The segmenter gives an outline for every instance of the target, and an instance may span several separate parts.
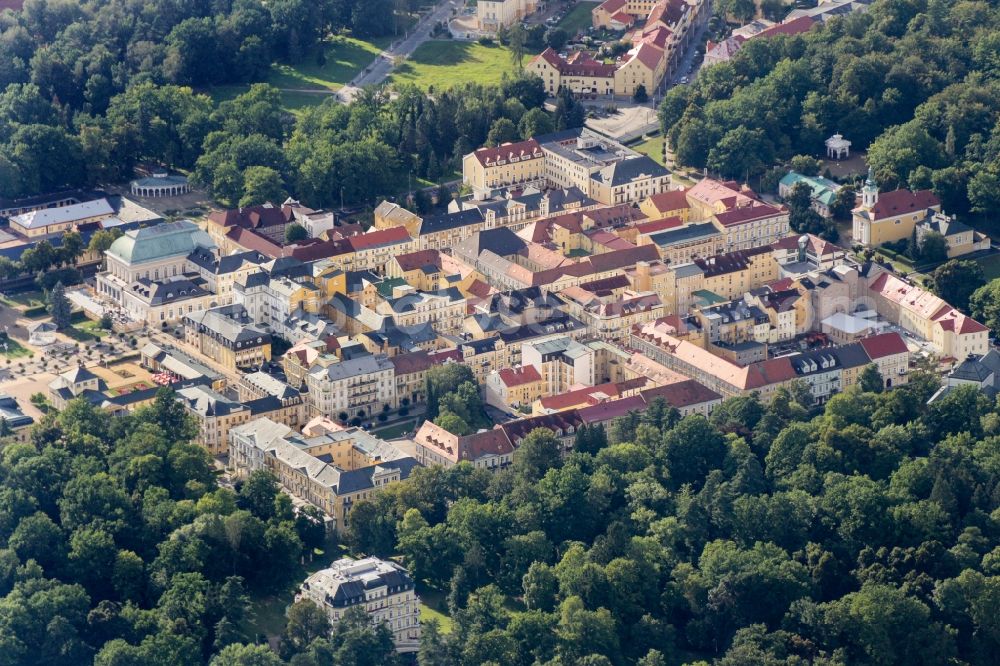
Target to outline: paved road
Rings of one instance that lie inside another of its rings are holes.
[[[462,5],[456,0],[445,0],[426,16],[401,40],[391,45],[389,49],[382,51],[376,59],[351,81],[337,92],[338,98],[347,103],[351,102],[364,86],[381,84],[392,73],[395,59],[408,57],[422,44],[429,39],[434,26],[440,22],[447,22],[451,17],[454,10],[460,9]]]

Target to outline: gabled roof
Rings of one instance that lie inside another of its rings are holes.
[[[755,37],[764,38],[782,35],[794,35],[808,32],[817,21],[808,16],[800,16],[789,21],[773,25],[758,33]]]
[[[781,215],[783,211],[776,207],[762,203],[757,205],[740,207],[733,208],[722,213],[717,213],[714,217],[722,226],[727,227],[775,216]]]
[[[880,193],[877,201],[871,209],[870,213],[872,220],[878,220],[890,218],[905,214],[924,211],[936,206],[940,206],[940,199],[929,190],[921,190],[914,192],[904,189]]]
[[[355,252],[370,248],[401,243],[411,240],[410,236],[405,227],[391,227],[386,229],[374,231],[364,234],[350,237],[345,241]]]
[[[93,217],[114,215],[115,211],[105,197],[95,200],[58,207],[45,208],[14,216],[11,220],[14,224],[30,229],[39,229],[58,224],[70,223],[79,220]]]
[[[408,272],[414,270],[418,270],[428,265],[432,265],[437,266],[439,262],[439,254],[438,250],[430,249],[398,255],[395,258],[397,263],[403,272]]]
[[[671,406],[679,409],[709,402],[722,401],[722,395],[692,379],[643,390],[640,394],[647,404],[660,396]]]
[[[499,371],[499,378],[502,383],[509,388],[523,385],[535,382],[541,381],[541,376],[537,369],[532,365],[529,365],[518,368],[504,368]]]
[[[502,144],[497,147],[485,147],[472,152],[476,159],[484,166],[494,166],[501,160],[508,162],[513,160],[532,159],[539,159],[543,157],[539,143],[534,139],[529,139],[524,141]]]
[[[891,332],[872,336],[858,341],[871,359],[874,360],[897,354],[904,354],[909,352],[905,342],[899,334],[895,332]]]
[[[648,200],[658,211],[665,212],[687,209],[689,206],[685,190],[668,190],[668,191],[655,194],[650,196]]]

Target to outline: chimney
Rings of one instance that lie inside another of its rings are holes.
[[[650,291],[651,289],[650,263],[646,261],[638,261],[635,266],[636,268],[636,280],[635,287],[636,291]]]

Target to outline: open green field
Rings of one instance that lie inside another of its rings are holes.
[[[31,352],[20,344],[17,340],[8,337],[0,341],[0,356],[6,357],[8,360],[30,356]]]
[[[293,113],[307,107],[318,105],[353,79],[359,72],[376,58],[380,51],[391,43],[391,38],[381,38],[369,41],[339,35],[328,40],[325,53],[326,61],[321,65],[312,57],[294,65],[275,63],[271,67],[265,82],[280,89],[285,108]],[[248,85],[218,85],[207,91],[216,103],[233,99],[249,89]]]
[[[99,322],[87,319],[83,321],[72,325],[72,330],[80,333],[83,339],[90,340],[103,338],[110,333],[106,330],[101,328]],[[72,333],[68,333],[72,337],[77,338]]]
[[[664,136],[653,136],[639,143],[631,145],[630,148],[649,157],[659,164],[665,165],[663,149],[664,140]]]
[[[592,26],[592,10],[600,3],[588,1],[581,1],[557,23],[557,26],[566,30],[571,36],[582,30]]]
[[[256,597],[252,597],[248,614],[241,629],[247,638],[254,641],[266,638],[279,636],[284,629],[286,622],[285,610],[292,604],[299,584],[312,573],[328,566],[333,561],[347,554],[343,547],[328,545],[327,550],[315,550],[313,561],[299,567],[300,571],[293,577],[294,583],[281,593]]]
[[[16,308],[20,307],[25,308],[44,306],[45,304],[44,294],[40,291],[25,291],[12,294],[0,294],[0,301],[9,307]]]
[[[441,633],[451,633],[453,626],[452,620],[448,613],[445,597],[442,593],[436,590],[426,589],[421,589],[417,591],[421,600],[420,607],[420,621],[423,623],[430,619],[437,620]]]
[[[472,82],[487,84],[495,84],[500,82],[503,74],[513,72],[509,49],[498,44],[484,45],[477,42],[465,42],[446,40],[433,40],[424,43],[404,62],[398,66],[389,79],[394,83],[412,83],[424,90],[435,89],[446,89],[457,84]]]
[[[382,439],[392,439],[400,437],[412,430],[415,424],[415,420],[408,420],[400,423],[389,426],[379,429],[373,429],[372,434]]]
[[[379,44],[350,37],[338,36],[329,41],[326,50],[326,61],[322,66],[313,59],[308,59],[295,65],[277,64],[272,65],[267,81],[276,87],[286,89],[319,89],[336,90],[342,87],[367,65],[372,62],[389,40],[379,40]]]

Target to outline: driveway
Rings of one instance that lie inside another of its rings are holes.
[[[390,75],[394,68],[396,59],[408,57],[422,44],[429,39],[434,26],[441,22],[447,23],[454,11],[459,10],[463,5],[456,0],[446,0],[421,19],[403,39],[391,45],[388,49],[381,52],[372,63],[363,69],[361,73],[336,93],[341,102],[349,103],[354,99],[363,87],[381,84]]]

